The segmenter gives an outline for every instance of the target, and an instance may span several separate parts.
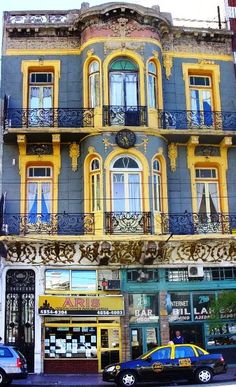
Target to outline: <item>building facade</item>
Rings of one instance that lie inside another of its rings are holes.
[[[195,28],[174,26],[170,13],[161,12],[158,6],[149,8],[127,3],[109,3],[94,7],[84,2],[79,10],[65,11],[4,12],[2,70],[2,188],[1,285],[0,334],[6,342],[18,345],[27,356],[30,371],[51,373],[100,372],[108,363],[135,357],[156,345],[168,342],[177,328],[183,332],[186,342],[199,344],[211,352],[220,349],[228,362],[236,362],[232,350],[236,345],[236,323],[234,314],[222,314],[220,323],[212,325],[210,305],[223,291],[235,291],[236,263],[235,165],[236,93],[231,31],[224,29]]]

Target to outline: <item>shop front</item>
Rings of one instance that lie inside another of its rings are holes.
[[[195,291],[191,292],[170,292],[167,296],[167,309],[169,316],[170,334],[170,338],[173,338],[176,330],[180,330],[183,337],[186,343],[196,344],[210,352],[221,352],[224,356],[227,362],[232,363],[236,363],[235,347],[236,349],[236,317],[233,313],[225,315],[223,310],[220,319],[216,321],[211,318],[211,304],[218,296],[220,292],[218,291]]]
[[[131,352],[131,356],[133,360],[150,349],[157,346],[160,341],[159,338],[159,327],[158,298],[158,294],[134,293],[136,294],[129,294],[129,314],[130,332]]]
[[[39,313],[43,320],[42,328],[44,367],[44,373],[95,373],[99,372],[108,364],[121,360],[121,331],[120,316],[124,316],[124,303],[123,296],[119,295],[110,295],[106,296],[97,294],[99,295],[87,296],[53,296],[49,295],[39,296]]]

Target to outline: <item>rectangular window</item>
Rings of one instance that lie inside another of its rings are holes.
[[[53,81],[53,73],[49,73],[40,72],[36,73],[30,73],[29,80],[30,83],[52,83]]]
[[[194,76],[190,76],[189,81],[190,79],[190,85],[201,86],[210,86],[211,84],[211,79],[208,77]]]
[[[195,174],[196,178],[217,178],[217,170],[215,169],[207,169],[203,168],[201,169],[197,169],[195,170]]]
[[[52,175],[52,168],[48,167],[29,167],[28,170],[28,177],[38,177],[42,178],[47,177],[51,177]]]

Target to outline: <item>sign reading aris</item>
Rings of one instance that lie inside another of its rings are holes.
[[[75,297],[67,296],[69,297],[44,295],[39,297],[39,306],[38,310],[40,315],[60,315],[83,316],[106,316],[110,315],[117,316],[124,316],[124,300],[122,296],[90,296],[80,297],[82,296]]]

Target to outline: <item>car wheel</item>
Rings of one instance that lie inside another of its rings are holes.
[[[6,384],[8,380],[4,371],[0,370],[0,386],[6,385]]]
[[[210,383],[212,380],[213,374],[212,376],[212,371],[208,368],[200,368],[196,373],[196,374],[195,378],[197,383],[204,384]]]
[[[124,387],[130,387],[130,386],[134,387],[136,385],[137,379],[136,375],[131,371],[126,371],[121,374],[119,380],[119,386]]]

